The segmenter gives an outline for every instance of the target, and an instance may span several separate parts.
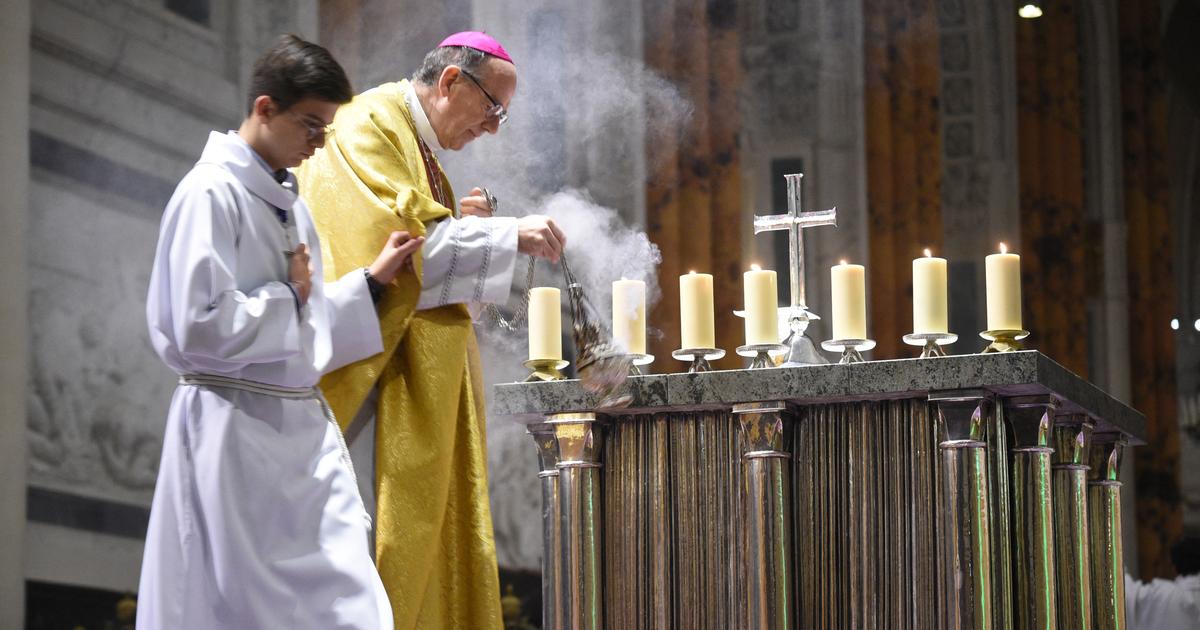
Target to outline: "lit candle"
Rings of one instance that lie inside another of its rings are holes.
[[[986,256],[985,268],[987,305],[987,330],[1022,330],[1020,263],[1020,255],[1008,253],[1004,243],[999,243],[1000,253]]]
[[[756,263],[744,275],[744,301],[746,345],[772,344],[779,343],[777,282],[775,270],[762,270]]]
[[[845,260],[831,268],[833,338],[837,340],[850,339],[866,339],[865,276],[864,266],[856,264],[847,264]]]
[[[613,282],[613,336],[617,346],[632,354],[646,354],[645,282],[637,280],[622,279]]]
[[[561,299],[559,289],[551,287],[536,287],[530,290],[528,313],[529,341],[529,360],[562,360],[561,342]]]
[[[712,275],[693,272],[680,276],[681,341],[682,349],[715,348],[713,286]]]
[[[913,332],[917,334],[932,333],[948,333],[947,296],[947,262],[945,258],[933,257],[929,249],[924,249],[925,257],[913,259]]]

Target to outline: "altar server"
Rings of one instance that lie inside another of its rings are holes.
[[[322,249],[307,208],[297,197],[297,179],[285,169],[298,165],[326,142],[337,107],[353,95],[342,68],[323,47],[286,35],[255,63],[246,118],[237,131],[211,134],[198,162],[179,184],[164,212],[149,288],[147,315],[153,348],[180,379],[170,407],[142,566],[137,627],[148,630],[275,629],[392,629],[391,608],[368,549],[368,520],[340,434],[316,386],[321,374],[382,351],[372,289],[393,281],[422,241],[398,230],[373,239],[377,254],[366,268],[348,269],[337,281],[323,282]]]
[[[1179,575],[1173,580],[1157,578],[1142,583],[1126,573],[1125,581],[1126,619],[1129,630],[1200,630],[1200,531],[1189,531],[1171,547],[1171,561]]]

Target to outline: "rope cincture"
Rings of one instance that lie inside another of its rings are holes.
[[[179,385],[202,387],[221,387],[284,399],[298,400],[315,399],[320,403],[324,415],[333,427],[341,453],[341,458],[349,473],[354,487],[358,489],[358,480],[343,433],[331,407],[318,387],[288,387],[215,374],[184,374],[179,377]],[[372,526],[372,519],[364,508],[364,516],[369,530]]]

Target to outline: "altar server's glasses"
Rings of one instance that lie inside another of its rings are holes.
[[[301,115],[289,109],[284,111],[297,120],[301,125],[305,127],[307,135],[307,140],[312,140],[327,137],[333,134],[334,130],[333,124],[323,125]]]

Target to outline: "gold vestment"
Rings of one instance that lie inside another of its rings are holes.
[[[378,304],[384,352],[337,370],[324,378],[320,386],[344,429],[374,388],[378,386],[375,459],[376,519],[376,561],[392,605],[397,629],[501,628],[499,585],[487,484],[485,420],[480,363],[471,318],[465,305],[457,304],[419,311],[421,252],[413,256],[415,273],[403,270]],[[325,147],[304,163],[299,174],[302,196],[310,208],[321,239],[326,277],[335,278],[372,263],[391,231],[404,230],[417,237],[435,222],[453,214],[453,194],[434,156],[423,146],[404,98],[406,82],[385,84],[362,94],[339,109]]]

